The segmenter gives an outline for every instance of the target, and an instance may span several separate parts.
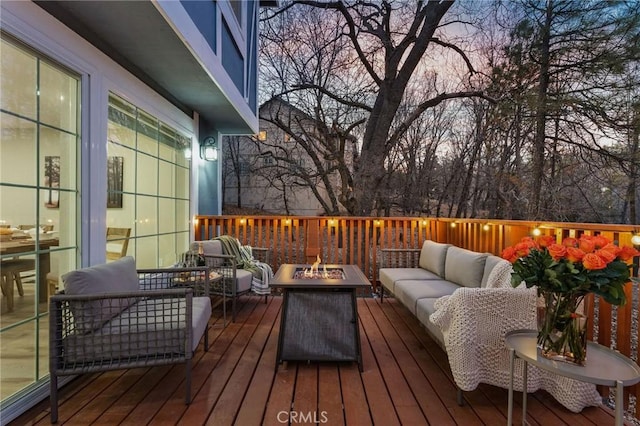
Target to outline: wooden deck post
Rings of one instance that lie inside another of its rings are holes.
[[[306,231],[305,246],[305,257],[307,263],[312,263],[316,261],[316,257],[321,253],[320,246],[320,239],[319,232],[320,228],[319,219],[310,219],[307,223]]]

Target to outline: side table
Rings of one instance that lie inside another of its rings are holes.
[[[516,356],[524,361],[523,378],[523,388],[522,417],[523,425],[526,424],[527,399],[527,366],[530,364],[559,375],[593,384],[607,386],[616,388],[615,403],[615,426],[623,426],[623,388],[640,382],[640,367],[630,359],[618,352],[594,342],[587,342],[587,360],[585,366],[573,365],[566,362],[550,360],[541,356],[537,347],[537,331],[531,330],[514,330],[505,335],[506,346],[510,351],[510,376],[508,400],[508,425],[512,425],[513,417],[513,398],[514,368]]]

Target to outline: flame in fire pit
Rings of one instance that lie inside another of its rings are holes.
[[[304,272],[304,276],[309,278],[314,277],[328,278],[328,273],[326,267],[326,265],[323,265],[323,270],[322,274],[319,270],[319,267],[321,263],[321,259],[319,255],[320,254],[318,254],[315,262],[313,263],[309,269],[305,269]]]

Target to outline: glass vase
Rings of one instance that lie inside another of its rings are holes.
[[[584,365],[586,361],[587,333],[587,317],[580,313],[576,312],[584,295],[572,293],[541,292],[541,295],[544,299],[544,306],[538,310],[538,346],[543,357],[555,360],[567,362],[579,365]]]

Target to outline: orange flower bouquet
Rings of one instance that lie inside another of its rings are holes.
[[[640,253],[632,247],[619,247],[603,236],[584,236],[578,239],[568,237],[559,245],[553,236],[543,236],[536,239],[525,237],[517,244],[504,250],[501,257],[510,261],[513,266],[511,282],[514,287],[524,282],[527,288],[536,286],[545,306],[539,318],[538,344],[541,348],[543,356],[584,365],[586,357],[586,317],[575,312],[586,294],[594,293],[613,305],[624,305],[626,301],[624,286],[630,279],[630,266],[627,262]]]

